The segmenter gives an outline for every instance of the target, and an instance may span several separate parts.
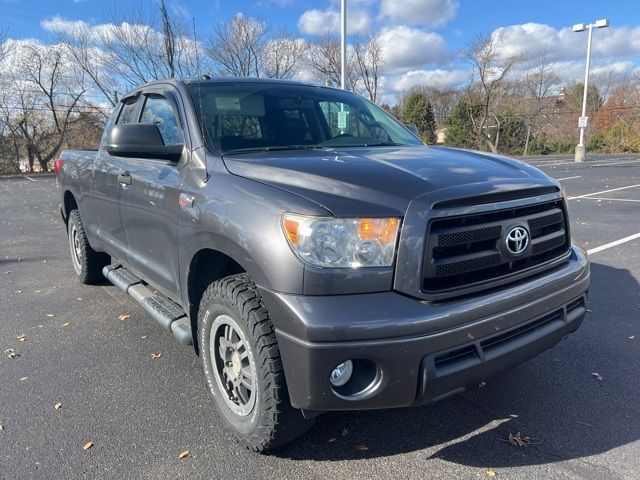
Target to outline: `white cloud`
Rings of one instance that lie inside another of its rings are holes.
[[[410,24],[421,24],[435,27],[444,25],[449,22],[456,16],[459,5],[458,0],[382,0],[380,8],[380,16],[387,17],[392,21],[403,22]]]
[[[192,16],[188,9],[184,4],[177,2],[171,2],[170,5],[173,14],[179,17],[181,17],[187,19],[192,17]]]
[[[605,81],[609,79],[616,81],[621,81],[629,78],[635,72],[639,70],[638,65],[631,61],[622,61],[606,62],[600,62],[592,63],[590,70],[590,83],[595,82],[596,86],[601,80]],[[577,81],[583,82],[585,65],[583,61],[563,61],[551,63],[551,67],[565,85],[573,83]]]
[[[402,92],[418,86],[431,86],[441,88],[455,88],[466,82],[469,77],[469,72],[460,70],[445,70],[437,69],[435,70],[416,70],[410,71],[400,76],[392,82],[392,90],[396,92]]]
[[[81,20],[69,20],[62,17],[58,15],[56,15],[48,19],[40,20],[40,26],[46,31],[55,33],[61,31],[68,31],[86,28],[90,26],[85,22]]]
[[[340,30],[340,12],[330,8],[325,10],[314,9],[306,11],[301,15],[297,23],[299,30],[308,35],[320,35],[330,33],[338,33]],[[363,10],[351,9],[347,17],[347,27],[350,34],[361,34],[369,31],[371,24],[371,19],[368,13]]]
[[[502,36],[502,50],[505,55],[517,54],[532,57],[545,53],[555,60],[566,60],[574,58],[584,58],[586,51],[587,36],[586,32],[575,33],[570,27],[558,29],[545,24],[533,23],[524,24],[498,28],[493,34]],[[594,29],[592,52],[593,57],[602,57],[606,58],[632,56],[640,56],[640,27],[633,28],[622,27],[618,28]]]
[[[432,32],[425,32],[421,30],[405,26],[383,28],[379,36],[383,51],[385,66],[386,70],[397,71],[416,69],[428,64],[441,64],[450,59],[452,54],[447,48],[446,43],[442,36]]]

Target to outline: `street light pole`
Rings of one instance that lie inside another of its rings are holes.
[[[347,44],[347,9],[346,0],[341,0],[341,89],[346,90],[346,82],[347,58],[346,54]]]
[[[574,160],[577,162],[584,162],[586,154],[586,146],[584,142],[585,133],[588,123],[588,117],[586,116],[586,112],[588,93],[588,82],[589,74],[593,27],[600,28],[604,28],[609,26],[609,22],[606,18],[587,25],[583,24],[577,24],[573,26],[573,32],[581,32],[588,29],[588,41],[586,59],[585,74],[583,92],[582,114],[579,120],[578,125],[580,132],[579,142],[575,150],[575,156]]]

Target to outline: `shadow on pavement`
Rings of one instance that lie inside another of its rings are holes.
[[[589,313],[580,329],[555,347],[527,363],[489,380],[484,388],[473,387],[465,393],[428,407],[348,413],[344,412],[327,413],[319,418],[313,430],[303,438],[271,453],[276,456],[301,460],[329,461],[389,456],[426,449],[424,460],[436,458],[461,465],[503,467],[543,464],[594,455],[640,440],[638,396],[640,380],[636,374],[640,365],[638,320],[640,304],[640,285],[629,271],[593,263]],[[515,447],[505,441],[511,432],[541,443],[527,447]],[[345,428],[349,431],[344,437],[340,434]],[[361,445],[367,446],[367,451],[357,448]],[[603,380],[598,380],[594,372],[602,376]]]

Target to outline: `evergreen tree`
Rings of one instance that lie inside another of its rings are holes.
[[[446,131],[445,134],[445,145],[462,148],[475,149],[479,148],[479,143],[472,120],[472,116],[479,113],[481,106],[474,104],[467,100],[463,99],[455,106],[450,115],[445,122]]]
[[[402,118],[403,123],[416,126],[423,141],[427,143],[435,143],[436,137],[436,128],[434,114],[432,107],[426,96],[422,92],[416,91],[409,94],[403,105]]]

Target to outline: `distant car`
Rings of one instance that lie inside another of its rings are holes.
[[[286,81],[202,78],[158,81],[140,87],[124,96],[112,113],[97,152],[64,151],[56,164],[62,214],[67,226],[73,267],[82,283],[95,283],[104,276],[132,297],[155,320],[184,344],[194,344],[220,415],[242,445],[255,452],[273,448],[305,433],[317,415],[328,410],[359,410],[427,404],[449,396],[540,353],[578,328],[584,316],[590,269],[585,252],[571,243],[565,198],[559,184],[524,162],[486,153],[426,146],[409,130],[373,104],[350,92]]]

